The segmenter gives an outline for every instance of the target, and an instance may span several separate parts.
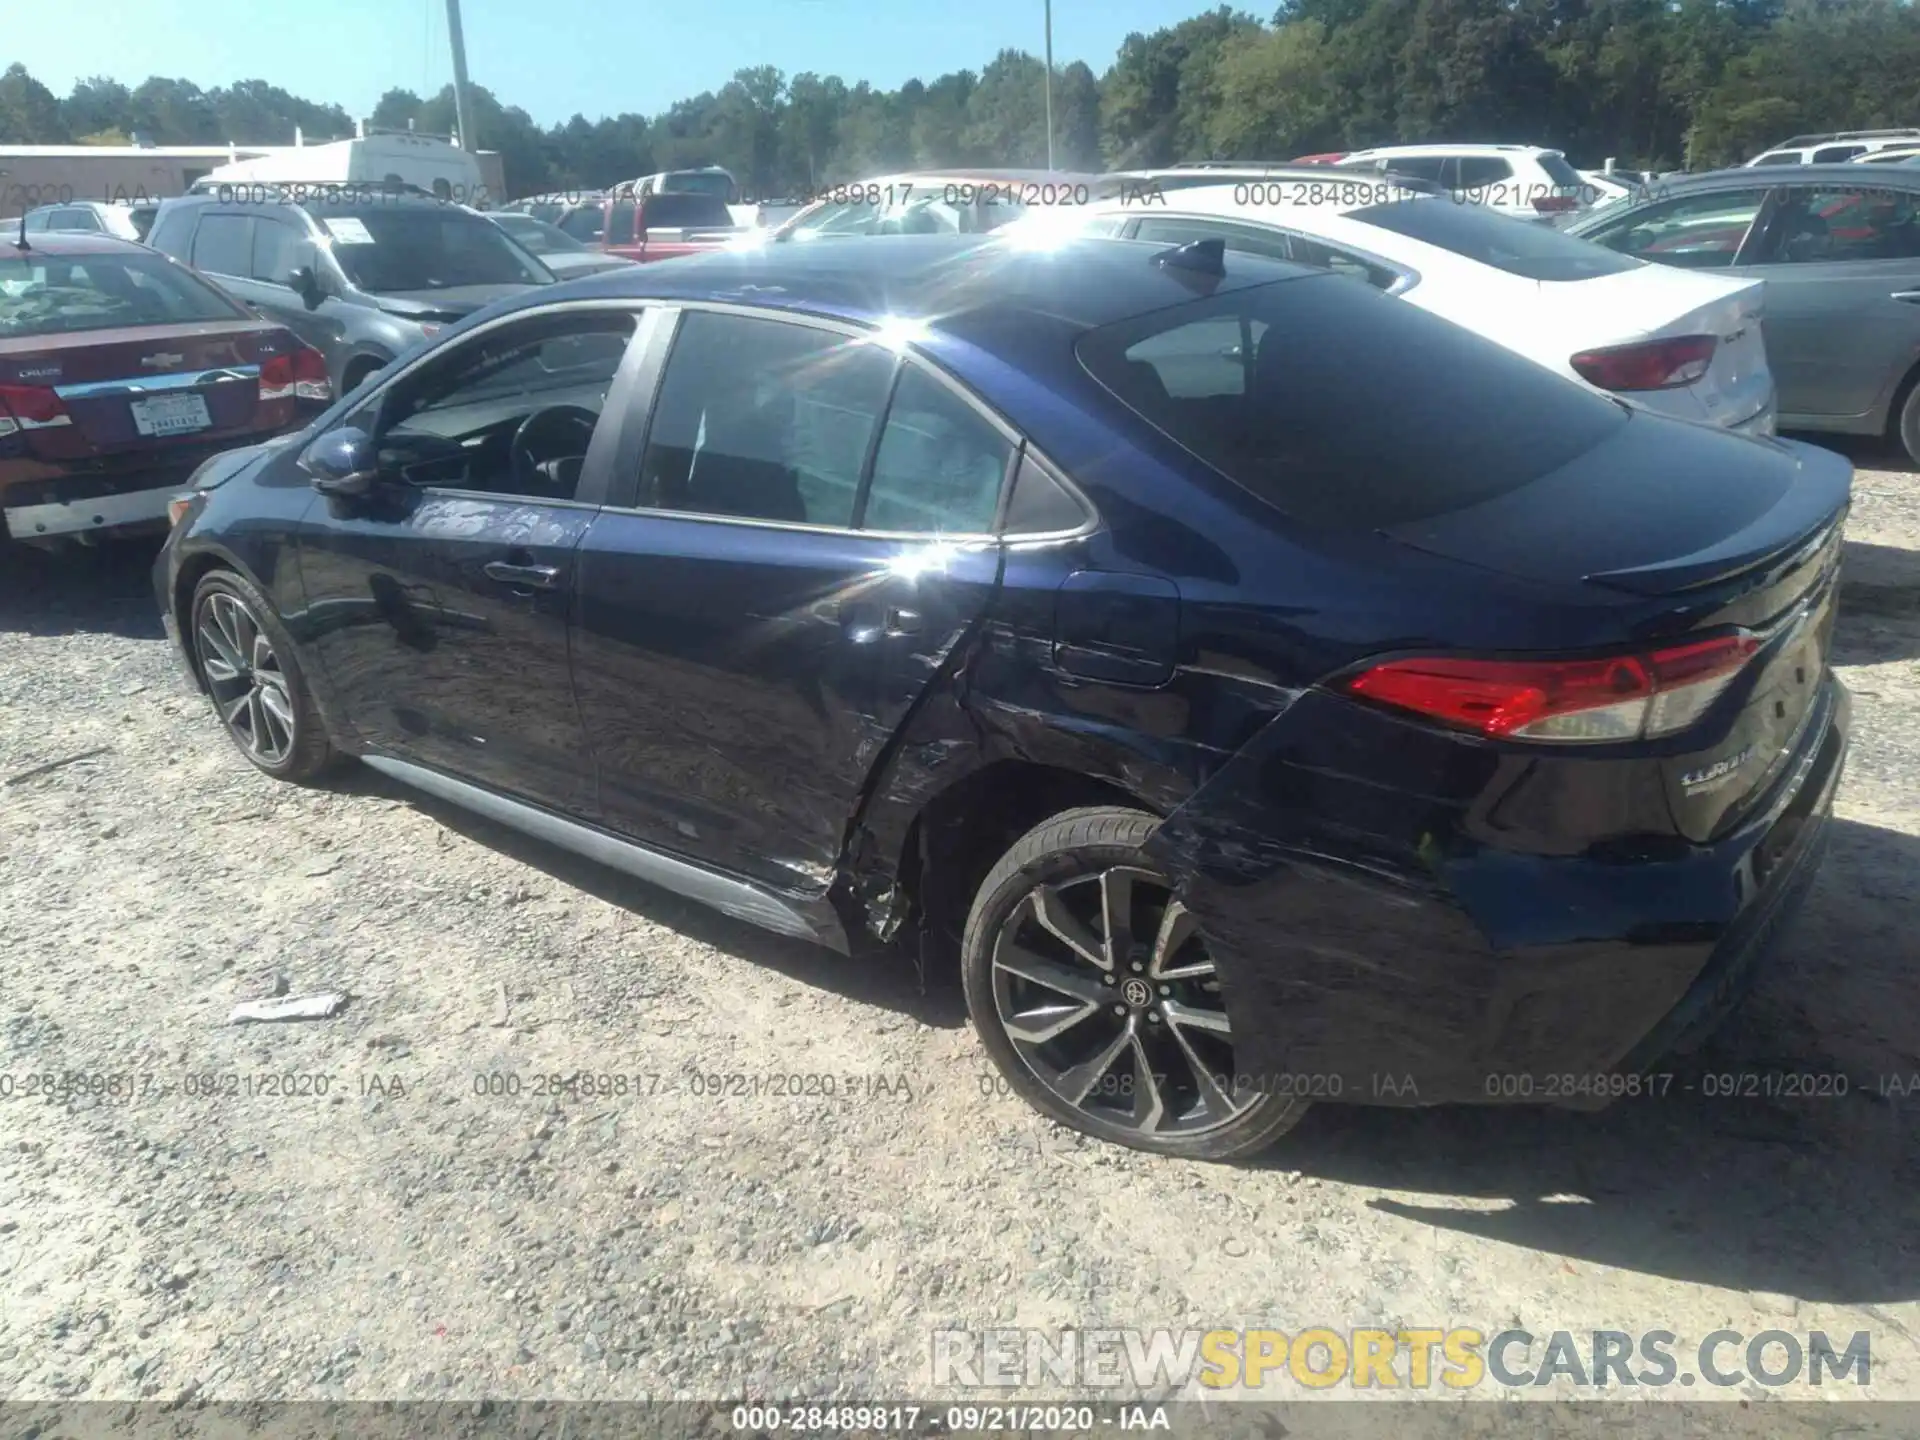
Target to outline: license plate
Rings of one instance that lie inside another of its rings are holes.
[[[184,394],[131,402],[130,408],[137,429],[142,436],[159,437],[202,430],[210,427],[211,420],[204,398],[197,394]]]

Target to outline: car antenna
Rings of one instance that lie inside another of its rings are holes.
[[[1193,278],[1207,278],[1212,281],[1227,278],[1227,243],[1216,235],[1205,240],[1189,240],[1185,246],[1173,246],[1173,250],[1163,250],[1154,257],[1154,264],[1166,271],[1180,271]]]
[[[1225,277],[1224,257],[1225,249],[1224,239],[1212,237],[1186,243],[1160,252],[1154,256],[1154,263],[1161,268],[1175,269],[1216,278]]]
[[[19,231],[14,243],[15,248],[23,252],[31,251],[31,247],[27,238],[26,219],[26,213],[23,209],[20,219]]]

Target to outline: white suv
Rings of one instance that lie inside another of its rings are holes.
[[[1432,183],[1464,203],[1479,204],[1497,212],[1530,220],[1561,220],[1593,203],[1596,190],[1571,166],[1561,151],[1521,145],[1465,145],[1430,144],[1381,147],[1354,152],[1339,161],[1335,167],[1406,176]]]
[[[1911,148],[1920,143],[1920,129],[1901,128],[1834,132],[1794,136],[1747,162],[1747,168],[1773,165],[1842,163],[1870,156],[1878,151],[1896,147]]]

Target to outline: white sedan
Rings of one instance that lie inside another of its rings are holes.
[[[1016,243],[1042,243],[1061,233],[1097,234],[1176,245],[1217,237],[1228,249],[1340,271],[1453,321],[1564,375],[1661,413],[1750,433],[1773,434],[1776,394],[1761,333],[1765,281],[1711,276],[1641,262],[1548,227],[1506,217],[1442,196],[1363,187],[1357,203],[1334,185],[1310,195],[1306,186],[1285,182],[1196,188],[1121,199],[1037,215],[1011,228]]]

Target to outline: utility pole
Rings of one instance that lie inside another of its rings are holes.
[[[475,147],[468,90],[468,79],[459,4],[459,0],[446,0],[447,6],[449,37],[452,52],[458,145],[464,150],[471,152]]]
[[[1051,0],[1044,0],[1045,12],[1045,90],[1047,167],[1050,172],[1055,168],[1053,111],[1051,96],[1051,84],[1053,68],[1051,34]],[[449,4],[455,4],[458,0],[449,0]]]

